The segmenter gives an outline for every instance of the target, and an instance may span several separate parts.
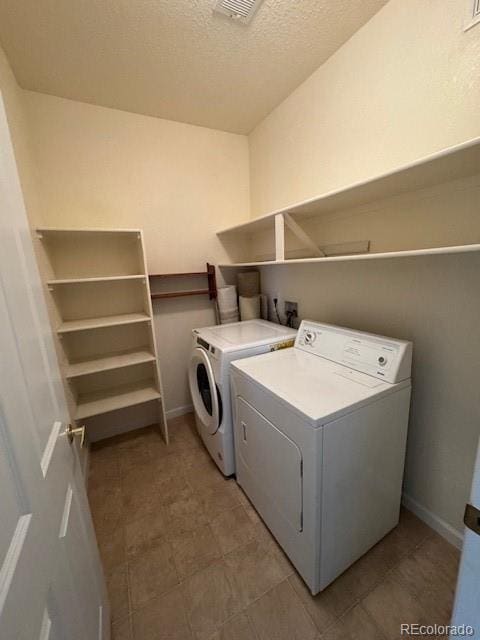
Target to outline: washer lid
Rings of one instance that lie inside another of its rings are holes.
[[[295,338],[297,330],[263,320],[249,320],[240,322],[197,329],[193,330],[195,334],[223,352],[239,350],[270,343],[274,344],[286,340],[291,340]]]
[[[235,361],[231,365],[233,369],[248,378],[276,396],[312,422],[319,424],[332,420],[347,412],[369,402],[372,398],[411,384],[409,379],[396,384],[392,384],[298,349],[288,349],[283,351],[271,352]]]

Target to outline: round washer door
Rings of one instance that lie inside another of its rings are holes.
[[[211,435],[215,434],[219,427],[221,421],[219,395],[212,368],[207,353],[202,349],[197,347],[193,350],[189,368],[189,382],[192,399],[195,410],[206,430]]]

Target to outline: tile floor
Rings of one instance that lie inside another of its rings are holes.
[[[192,414],[170,422],[171,444],[167,449],[153,426],[103,442],[92,450],[89,483],[89,496],[111,602],[113,640],[372,640],[400,638],[400,623],[409,622],[446,624],[449,620],[459,557],[458,552],[408,511],[403,511],[399,526],[317,597],[312,597],[234,480],[225,480],[209,458],[196,434]]]

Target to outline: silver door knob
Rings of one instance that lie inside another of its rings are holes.
[[[84,447],[85,437],[85,426],[83,425],[79,427],[74,427],[69,423],[66,428],[66,434],[71,445],[73,442],[75,437],[80,437],[80,447]]]

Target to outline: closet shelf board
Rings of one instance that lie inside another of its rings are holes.
[[[61,285],[65,285],[89,283],[93,283],[114,282],[118,281],[141,280],[141,279],[145,280],[146,276],[145,274],[138,274],[134,275],[111,276],[103,277],[96,277],[78,278],[60,279],[48,280],[46,284],[50,286]]]
[[[150,352],[146,350],[139,350],[126,353],[113,354],[108,356],[100,357],[70,364],[65,368],[66,378],[74,378],[80,376],[117,369],[139,364],[155,361],[155,356]]]
[[[151,318],[148,314],[142,313],[132,313],[130,314],[126,314],[109,316],[67,321],[61,324],[57,329],[57,333],[62,334],[77,331],[89,330],[93,329],[131,324],[142,322],[150,322]]]
[[[148,383],[120,386],[110,390],[85,394],[79,397],[75,418],[80,420],[97,415],[159,399],[161,398],[161,394],[153,385],[153,381]]]

